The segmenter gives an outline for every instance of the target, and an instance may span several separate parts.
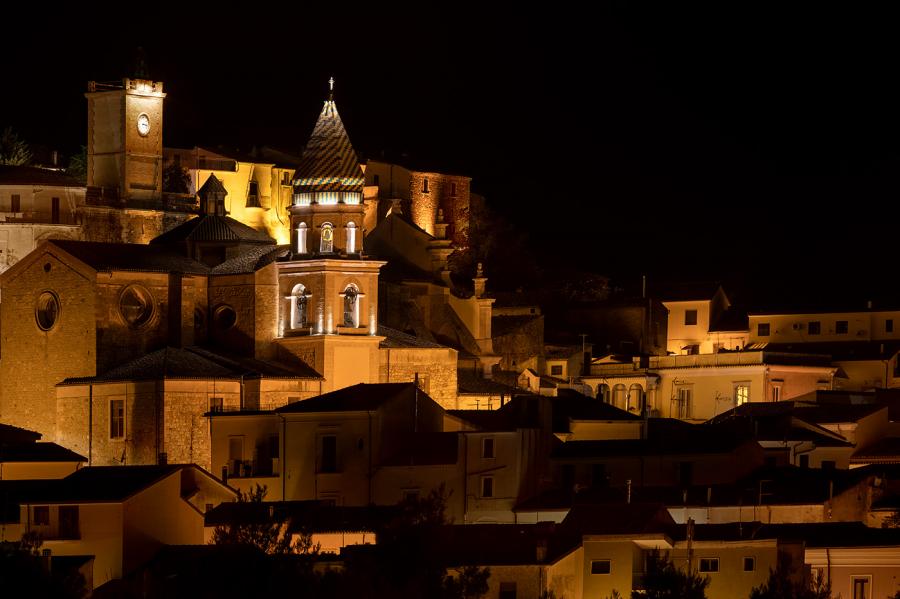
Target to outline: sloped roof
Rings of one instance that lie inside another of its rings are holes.
[[[162,246],[155,245],[111,243],[62,240],[51,240],[52,243],[97,271],[124,271],[147,272],[178,272],[194,274],[208,274],[209,268],[203,264]]]
[[[379,325],[377,331],[377,335],[386,337],[381,343],[379,347],[386,348],[431,348],[438,349],[447,347],[433,341],[404,333],[395,329],[381,325]]]
[[[598,509],[594,506],[584,505],[574,505],[561,524],[563,528],[576,531],[580,534],[608,535],[631,534],[666,533],[672,529],[674,521],[663,503],[627,503],[618,505],[614,509]]]
[[[414,393],[419,393],[420,397],[430,399],[423,391],[417,389],[413,383],[381,383],[373,384],[361,383],[309,399],[292,403],[277,409],[276,412],[287,413],[362,411],[373,411],[388,402],[404,396],[413,397]]]
[[[349,191],[362,192],[364,181],[361,165],[340,117],[333,99],[329,98],[324,105],[304,150],[294,176],[295,184],[302,188],[319,191]]]
[[[521,389],[490,379],[486,379],[474,372],[468,369],[460,369],[457,373],[457,381],[459,392],[465,394],[480,394],[505,395],[509,396],[524,393]]]
[[[0,165],[0,185],[36,185],[66,187],[85,187],[84,183],[59,170],[27,166]]]
[[[82,468],[62,479],[45,481],[20,499],[24,502],[94,502],[121,501],[150,486],[154,483],[184,468],[197,468],[192,465],[155,465],[151,466],[96,466]]]
[[[66,378],[60,385],[69,385],[102,382],[174,379],[241,378],[322,378],[317,372],[305,365],[289,368],[259,360],[230,356],[198,347],[180,348],[166,347],[144,355],[115,367],[100,375],[93,377]]]
[[[256,247],[247,248],[237,256],[217,265],[210,270],[210,274],[241,274],[254,272],[278,260],[289,256],[291,251],[289,246],[280,246],[260,245]]]
[[[43,435],[37,432],[7,424],[0,423],[0,443],[25,442],[37,442]]]
[[[189,220],[157,237],[150,241],[150,245],[168,245],[189,242],[236,242],[275,245],[276,241],[264,233],[256,230],[230,217],[211,214],[205,214]]]
[[[87,458],[55,443],[49,442],[0,444],[0,463],[19,462],[87,462]]]

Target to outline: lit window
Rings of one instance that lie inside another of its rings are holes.
[[[758,323],[757,335],[761,337],[770,336],[770,323]]]
[[[699,572],[706,573],[711,573],[719,571],[719,558],[701,558],[699,561]]]
[[[356,236],[357,228],[355,223],[351,222],[347,224],[347,239],[346,250],[348,254],[356,253]]]
[[[678,388],[677,399],[677,409],[675,417],[683,419],[691,418],[691,411],[692,389],[691,387],[682,386]]]
[[[494,480],[492,476],[484,476],[481,480],[481,497],[486,498],[490,498],[494,497]]]
[[[50,511],[49,506],[35,506],[33,509],[33,524],[39,526],[48,526],[50,523]]]
[[[848,321],[844,320],[839,320],[841,321],[836,321],[835,330],[835,334],[848,334]]]
[[[755,571],[755,557],[743,557],[743,570],[746,572],[751,572]]]
[[[607,559],[600,560],[591,560],[591,574],[611,574],[611,560]]]
[[[821,321],[811,321],[808,325],[808,335],[819,335],[821,332]]]
[[[321,229],[320,252],[323,253],[333,253],[333,225],[326,223],[322,225]]]
[[[484,438],[482,441],[482,458],[495,458],[494,447],[494,438]]]
[[[124,399],[114,399],[110,401],[110,438],[117,439],[124,438],[125,434],[125,404]]]
[[[698,312],[695,308],[690,310],[686,310],[685,312],[684,325],[696,325],[697,323]]]
[[[740,384],[735,386],[734,391],[734,397],[736,406],[742,405],[749,402],[749,396],[750,388],[748,384]]]
[[[305,222],[300,222],[296,229],[296,250],[298,254],[307,254],[307,242],[308,228]]]

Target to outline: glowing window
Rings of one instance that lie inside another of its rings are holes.
[[[347,247],[346,251],[351,254],[356,252],[356,234],[357,228],[355,223],[351,222],[347,224]]]
[[[735,405],[742,405],[749,402],[749,396],[750,388],[748,384],[739,384],[735,385],[734,392]]]
[[[39,297],[36,306],[36,320],[38,325],[42,330],[47,331],[53,328],[58,319],[60,308],[59,300],[55,293],[46,290]]]
[[[321,253],[333,253],[333,225],[329,223],[323,224],[321,229],[320,248]]]

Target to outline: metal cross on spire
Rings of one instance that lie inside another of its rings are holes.
[[[334,87],[334,83],[335,81],[333,77],[330,77],[329,80],[329,87],[330,91],[333,91]]]

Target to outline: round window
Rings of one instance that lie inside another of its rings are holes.
[[[229,329],[235,325],[237,317],[235,310],[231,307],[227,305],[224,305],[217,308],[214,314],[214,322],[217,328],[221,330],[225,330]]]
[[[131,285],[124,290],[121,295],[119,305],[119,309],[123,318],[128,325],[137,328],[146,325],[152,318],[154,311],[154,304],[152,294],[145,288],[138,285]]]
[[[36,320],[38,325],[41,329],[46,331],[52,329],[58,318],[60,310],[59,298],[53,292],[45,291],[39,297],[36,306]]]

